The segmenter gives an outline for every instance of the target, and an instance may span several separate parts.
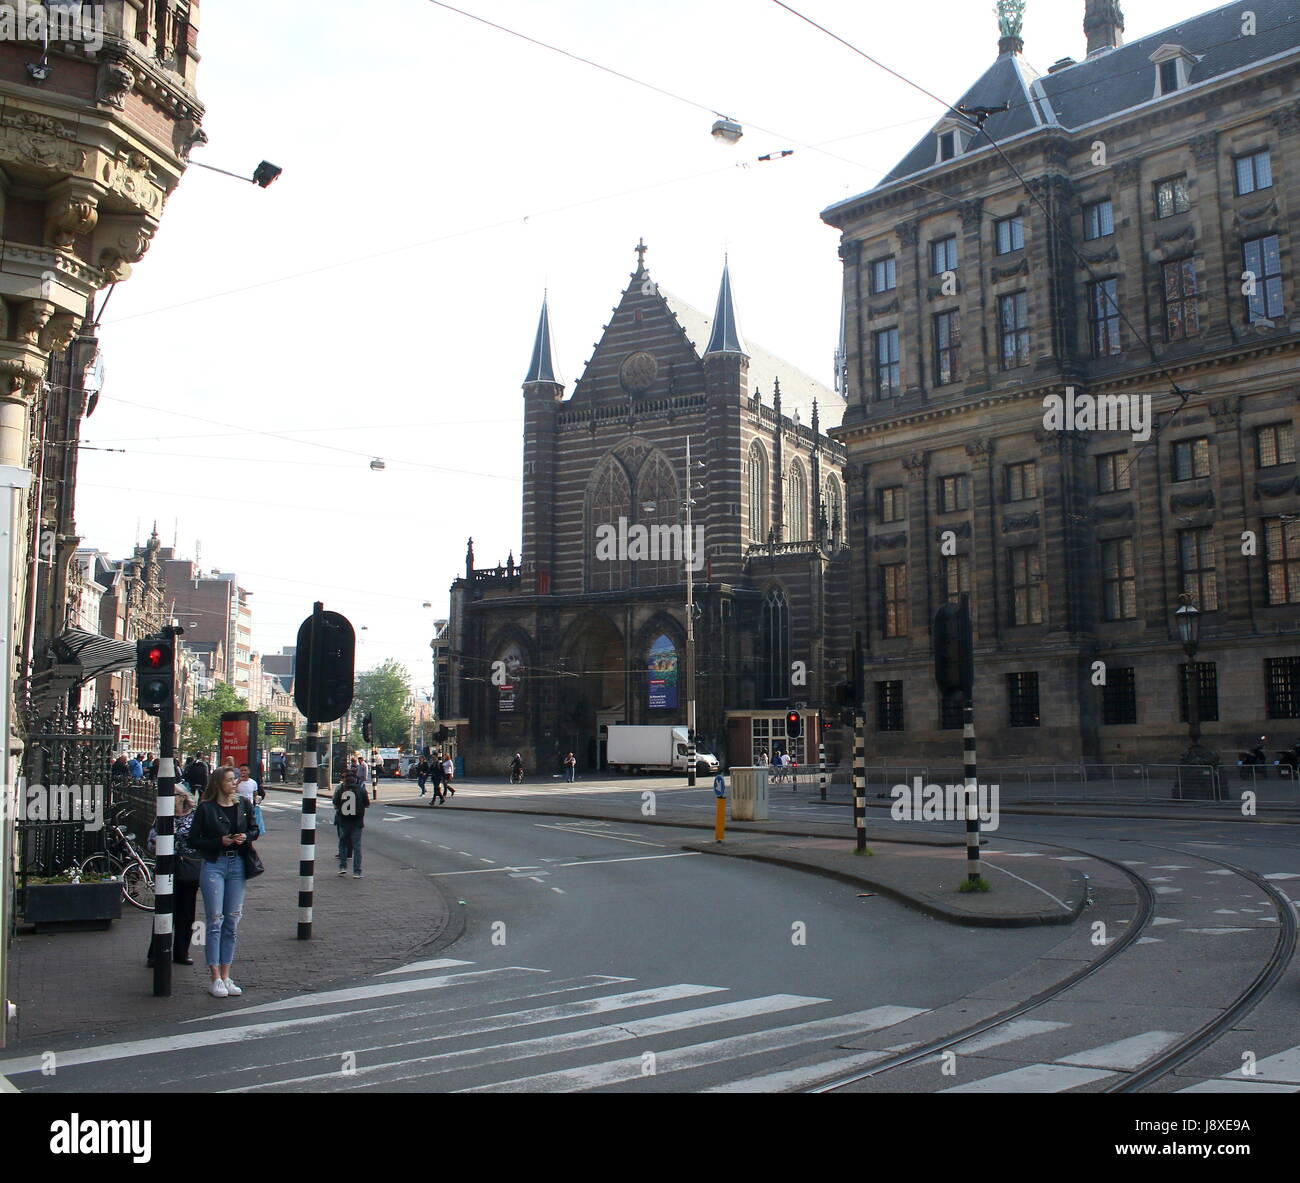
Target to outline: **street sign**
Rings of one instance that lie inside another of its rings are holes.
[[[339,613],[324,610],[318,601],[313,614],[300,625],[297,641],[294,698],[299,710],[309,719],[319,723],[337,721],[346,713],[352,702],[354,681],[355,632],[350,622]]]

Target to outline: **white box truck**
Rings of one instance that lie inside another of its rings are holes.
[[[688,731],[685,727],[669,725],[627,725],[618,724],[607,727],[607,763],[610,769],[688,771]],[[696,757],[697,773],[716,773],[720,766],[717,757],[697,745]]]

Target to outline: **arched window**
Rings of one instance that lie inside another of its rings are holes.
[[[630,569],[626,548],[628,527],[635,521],[631,500],[631,487],[626,470],[613,456],[606,456],[594,472],[588,484],[586,504],[587,591],[601,591],[622,589],[630,586]]]
[[[748,518],[749,536],[752,542],[766,542],[768,530],[768,499],[767,458],[762,445],[755,440],[749,451],[746,468],[746,482],[748,502]]]
[[[832,552],[839,550],[843,544],[843,495],[839,479],[832,473],[827,479],[825,493],[825,512],[827,524],[827,539],[829,547]]]
[[[799,542],[808,540],[810,536],[808,525],[808,483],[802,463],[796,458],[791,465],[787,481],[787,496],[784,516],[786,527],[786,537],[788,541]]]
[[[676,477],[670,463],[663,453],[656,450],[643,462],[637,477],[635,521],[645,528],[644,553],[640,547],[633,552],[632,575],[636,587],[647,587],[681,583],[685,581],[684,567],[685,553],[681,548],[683,530],[677,528],[679,523],[684,523],[684,507],[679,503]]]
[[[763,604],[760,625],[760,694],[763,699],[784,699],[790,697],[789,608],[781,587],[773,587],[768,593]]]

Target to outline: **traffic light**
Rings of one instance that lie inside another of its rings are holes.
[[[441,725],[438,730],[437,739],[441,742],[445,742],[450,739],[450,730],[446,725]]]
[[[368,744],[372,742],[372,715],[368,713],[363,717],[361,729],[364,741]]]
[[[799,738],[802,733],[802,721],[800,713],[792,710],[786,714],[786,733],[787,737],[792,739]]]
[[[945,697],[960,694],[969,698],[973,688],[973,648],[968,599],[964,594],[959,603],[946,603],[936,613],[932,629],[936,685]]]
[[[161,715],[165,706],[170,709],[173,703],[176,678],[175,660],[176,656],[174,641],[168,638],[154,637],[137,641],[136,676],[137,692],[137,705],[151,715]]]

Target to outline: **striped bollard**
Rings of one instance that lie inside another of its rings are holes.
[[[865,754],[865,720],[863,716],[855,713],[854,722],[854,760],[853,765],[854,787],[854,822],[856,833],[856,853],[866,853],[866,777]]]
[[[963,755],[966,803],[967,881],[974,883],[980,879],[980,822],[979,817],[976,748],[972,700],[967,697],[964,709],[963,744]]]
[[[156,791],[154,912],[152,949],[154,961],[153,972],[153,996],[166,997],[171,995],[174,936],[175,768],[173,755],[160,753]],[[174,752],[174,744],[168,741],[172,726],[168,717],[164,716],[161,732],[160,750]]]
[[[318,724],[313,720],[309,720],[304,755],[299,877],[297,939],[310,940],[312,936],[314,889],[314,873],[317,815],[318,759]]]
[[[826,750],[824,740],[819,740],[819,777],[820,799],[824,802],[827,798],[827,777]]]

